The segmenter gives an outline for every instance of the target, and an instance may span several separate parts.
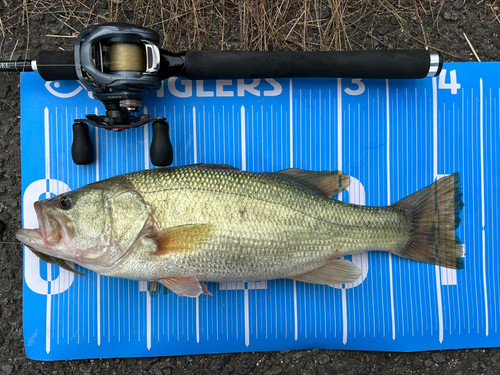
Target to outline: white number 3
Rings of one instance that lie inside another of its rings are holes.
[[[347,88],[344,90],[348,95],[357,96],[362,94],[365,90],[365,84],[360,80],[362,79],[352,79],[352,83],[358,86],[357,87],[356,89]]]

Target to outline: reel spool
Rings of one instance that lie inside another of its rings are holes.
[[[109,72],[126,71],[146,72],[146,57],[144,48],[141,45],[129,43],[117,43],[110,46],[109,61]]]

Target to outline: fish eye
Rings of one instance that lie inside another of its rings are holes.
[[[70,197],[68,196],[63,196],[59,201],[59,205],[62,209],[66,210],[70,209],[72,205],[72,201]]]

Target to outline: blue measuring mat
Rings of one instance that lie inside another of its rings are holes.
[[[151,115],[167,117],[174,150],[174,166],[196,163],[229,164],[248,171],[273,171],[293,167],[311,170],[341,170],[351,176],[351,186],[338,199],[373,206],[388,205],[428,185],[445,174],[461,172],[465,205],[457,232],[464,244],[465,270],[456,271],[411,261],[378,251],[348,257],[362,270],[362,276],[352,284],[326,286],[287,280],[207,284],[212,296],[182,298],[163,289],[156,293],[148,293],[148,283],[100,276],[77,266],[83,277],[42,262],[26,248],[24,254],[23,328],[27,357],[40,360],[169,355],[318,348],[403,351],[499,346],[500,258],[496,253],[499,246],[499,193],[500,96],[499,63],[446,63],[440,77],[421,80],[281,79],[191,81],[172,76],[158,92],[150,92],[144,110]],[[104,113],[104,107],[77,82],[45,82],[35,73],[24,73],[21,78],[21,120],[23,225],[28,228],[38,227],[33,202],[95,181],[128,172],[154,167],[149,160],[149,145],[152,135],[151,125],[118,133],[91,127],[90,134],[96,153],[96,162],[87,166],[74,165],[70,155],[73,120],[89,113]]]

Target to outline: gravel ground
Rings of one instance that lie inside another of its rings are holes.
[[[188,4],[172,1],[161,15],[170,21],[150,19],[147,12],[156,11],[162,2],[128,1],[79,1],[79,8],[64,1],[4,1],[0,5],[1,34],[0,58],[6,60],[27,56],[34,57],[41,50],[71,49],[75,39],[65,37],[77,33],[91,23],[113,20],[129,21],[152,27],[168,38],[162,47],[175,51],[188,48],[291,49],[358,49],[421,48],[428,45],[443,52],[446,61],[477,61],[463,33],[466,34],[480,61],[496,61],[500,55],[500,1],[469,0],[447,1],[424,0],[410,1],[353,1],[349,8],[344,0],[328,2],[338,7],[331,8],[319,1],[311,3],[311,14],[324,21],[315,28],[315,22],[303,23],[305,27],[294,29],[290,23],[278,33],[254,17],[250,23],[245,17],[247,9],[236,2],[225,1],[219,8],[210,1],[202,2],[206,10],[210,5],[214,11],[210,14],[200,14],[199,0]],[[19,74],[1,73],[0,78],[0,241],[0,371],[5,374],[210,374],[407,374],[500,374],[500,352],[495,348],[406,353],[313,350],[127,359],[115,359],[48,362],[33,361],[26,358],[22,333],[22,250],[14,235],[21,224],[21,184]],[[170,18],[175,6],[188,6],[180,18]],[[204,15],[191,29],[190,6],[194,15]],[[285,1],[289,10],[299,6],[292,1]],[[262,31],[256,34],[244,28],[252,26]],[[262,2],[248,1],[256,10]],[[83,9],[81,14],[76,13],[67,9]],[[175,28],[185,19],[184,27]]]

